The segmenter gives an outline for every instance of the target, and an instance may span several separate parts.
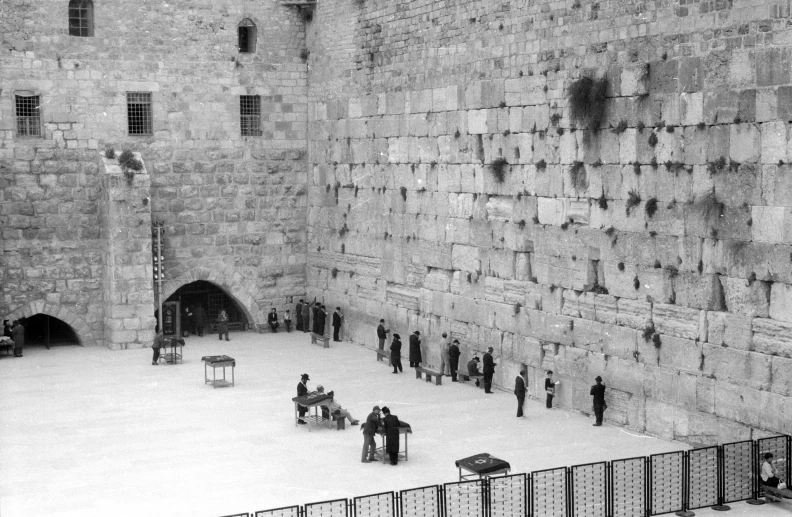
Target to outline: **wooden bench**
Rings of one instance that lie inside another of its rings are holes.
[[[383,360],[381,359],[387,359],[388,363],[388,366],[391,366],[390,358],[390,354],[389,352],[384,350],[376,349],[377,359],[378,362]]]
[[[766,485],[762,485],[761,487],[764,491],[766,499],[770,501],[777,502],[781,502],[782,499],[792,499],[792,492],[788,489],[781,489],[774,487],[770,487]]]
[[[463,373],[459,372],[461,373],[457,373],[459,382],[467,382],[473,380],[483,380],[483,375],[479,376],[475,376],[471,377],[469,374]],[[479,387],[483,387],[483,382],[479,382]]]
[[[321,340],[323,345],[323,348],[329,348],[330,346],[329,347],[330,336],[322,335],[317,334],[312,332],[311,335],[311,344],[319,344],[319,340]]]
[[[416,374],[416,379],[421,379],[423,373],[426,378],[426,382],[431,382],[433,376],[435,379],[435,385],[442,385],[442,374],[438,372],[424,368],[419,366],[415,368]]]

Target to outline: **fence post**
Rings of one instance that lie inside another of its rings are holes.
[[[717,465],[718,479],[717,486],[718,493],[717,500],[717,504],[711,507],[713,510],[720,511],[727,511],[732,508],[724,503],[725,495],[725,463],[723,447],[722,445],[717,445]]]
[[[688,451],[683,451],[682,456],[682,510],[675,512],[675,515],[682,517],[694,517],[695,513],[689,510],[689,499],[690,495],[689,491],[690,471],[690,460]]]
[[[751,474],[752,498],[745,501],[749,504],[754,505],[762,505],[767,502],[758,498],[759,489],[758,484],[758,473],[756,468],[757,464],[757,457],[759,453],[759,448],[758,443],[754,440],[752,444],[751,465]]]
[[[645,470],[646,474],[645,477],[647,485],[646,495],[647,494],[645,505],[646,505],[645,512],[646,516],[652,515],[652,504],[653,496],[652,483],[653,479],[651,466],[649,457],[645,455],[644,459],[645,463]]]

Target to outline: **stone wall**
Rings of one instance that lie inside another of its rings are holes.
[[[57,313],[63,308],[83,319],[91,332],[77,331],[82,343],[105,343],[105,317],[107,273],[103,253],[108,242],[100,236],[102,214],[98,212],[103,194],[101,155],[106,146],[140,152],[149,174],[148,201],[152,219],[165,222],[166,277],[175,289],[195,278],[199,268],[223,274],[205,274],[241,303],[254,323],[262,323],[270,306],[283,308],[305,292],[306,150],[306,77],[304,23],[297,11],[276,1],[198,0],[177,3],[145,0],[133,3],[114,0],[94,3],[95,37],[71,37],[67,29],[67,0],[11,0],[0,4],[0,70],[0,223],[3,233],[3,252],[0,261],[0,314],[10,314],[42,299]],[[43,138],[19,138],[15,131],[14,91],[35,91],[41,95]],[[126,93],[130,91],[152,92],[153,134],[147,137],[127,135]],[[262,137],[240,137],[240,95],[262,96]],[[257,25],[257,52],[243,55],[237,50],[237,24],[248,17]]]
[[[543,397],[543,370],[554,369],[561,383],[556,400],[565,407],[591,413],[589,387],[598,374],[608,386],[608,420],[659,436],[694,441],[725,441],[776,432],[792,432],[787,414],[792,410],[792,135],[792,26],[788,2],[761,0],[666,2],[435,0],[327,0],[320,2],[307,33],[310,57],[308,293],[347,310],[347,337],[373,347],[375,322],[382,316],[403,336],[418,328],[425,336],[429,364],[438,364],[439,333],[447,330],[464,345],[463,361],[493,345],[499,358],[495,382],[509,390],[520,364],[527,364],[533,396]],[[596,128],[572,120],[568,87],[583,76],[607,81],[604,116]]]

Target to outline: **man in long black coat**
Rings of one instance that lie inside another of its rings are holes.
[[[399,372],[404,370],[402,369],[401,356],[401,343],[399,334],[393,334],[393,340],[390,346],[391,354],[391,363],[394,369],[393,373],[396,374],[398,369]]]
[[[523,409],[526,393],[525,376],[527,372],[524,368],[520,370],[519,375],[515,379],[515,387],[514,392],[517,398],[517,402],[518,406],[517,411],[517,417],[519,418],[523,417]]]
[[[206,311],[199,303],[194,312],[194,321],[196,329],[198,336],[203,336],[204,331],[208,317]]]
[[[420,331],[416,331],[409,337],[409,359],[411,367],[418,367],[422,361],[421,350],[420,346],[421,344],[420,335]]]
[[[380,350],[384,350],[385,340],[386,342],[387,335],[390,331],[390,329],[386,329],[384,325],[386,320],[380,318],[380,322],[377,328],[378,345]]]
[[[449,356],[451,376],[453,382],[457,382],[457,373],[459,362],[459,358],[461,354],[459,347],[459,340],[454,340],[452,344],[449,348]]]
[[[337,342],[341,341],[339,337],[339,333],[342,322],[341,312],[341,308],[337,307],[332,316],[333,340]]]
[[[310,323],[310,319],[311,307],[316,302],[315,301],[310,303],[306,302],[302,305],[302,310],[303,332],[308,332],[311,330]]]
[[[309,391],[307,387],[307,382],[310,380],[308,374],[302,374],[300,383],[298,383],[297,388],[297,397],[308,395]],[[303,418],[307,411],[306,407],[298,404],[298,416],[299,414],[298,424],[306,424]]]
[[[593,397],[593,407],[596,418],[596,422],[592,425],[598,426],[602,425],[604,411],[607,408],[604,397],[605,393],[605,386],[602,382],[602,378],[599,376],[595,377],[596,385],[592,386],[590,393]]]
[[[492,380],[496,364],[493,360],[492,354],[493,348],[489,346],[487,353],[484,354],[483,359],[483,365],[484,387],[485,393],[490,394],[492,393],[491,388]]]
[[[302,309],[304,301],[302,298],[296,305],[295,313],[296,317],[296,331],[303,331],[303,324]]]
[[[398,461],[398,455],[400,447],[400,443],[399,428],[401,424],[396,416],[390,414],[389,408],[383,406],[382,411],[385,416],[383,420],[383,426],[385,431],[386,443],[386,452],[389,456],[391,465],[397,465]]]
[[[326,315],[325,306],[320,303],[317,307],[314,318],[314,325],[313,332],[318,335],[324,336],[325,327],[326,321]]]

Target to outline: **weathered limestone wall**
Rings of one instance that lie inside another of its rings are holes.
[[[270,306],[283,308],[305,292],[306,156],[306,65],[301,54],[304,47],[304,23],[297,11],[276,1],[198,0],[178,2],[110,0],[94,3],[95,37],[81,38],[67,35],[67,0],[10,0],[0,4],[0,191],[3,252],[0,261],[0,314],[10,314],[43,299],[55,313],[62,309],[87,323],[91,336],[78,329],[81,342],[104,343],[104,250],[98,208],[102,190],[100,152],[108,146],[140,152],[150,176],[149,205],[153,219],[165,221],[166,275],[173,290],[197,278],[210,279],[242,303],[256,323],[262,323]],[[36,91],[42,96],[43,138],[20,138],[15,135],[14,91]],[[153,134],[149,137],[127,135],[126,92],[152,92]],[[262,96],[262,137],[240,137],[239,95]],[[237,52],[237,24],[247,17],[257,24],[257,49],[253,55]]]
[[[724,441],[792,428],[792,302],[792,76],[792,25],[788,1],[744,0],[647,3],[630,1],[328,0],[320,2],[308,31],[310,57],[308,292],[347,309],[347,337],[373,347],[375,322],[382,316],[403,336],[419,328],[428,342],[429,363],[437,364],[439,334],[447,330],[464,344],[463,361],[493,345],[500,359],[495,382],[509,388],[520,364],[527,364],[534,396],[543,396],[543,369],[553,369],[562,382],[556,399],[563,406],[590,413],[589,387],[599,373],[608,387],[608,420],[660,436],[697,441]],[[597,132],[570,121],[568,86],[583,75],[608,80],[605,116]],[[505,159],[503,183],[493,175],[493,163]]]

